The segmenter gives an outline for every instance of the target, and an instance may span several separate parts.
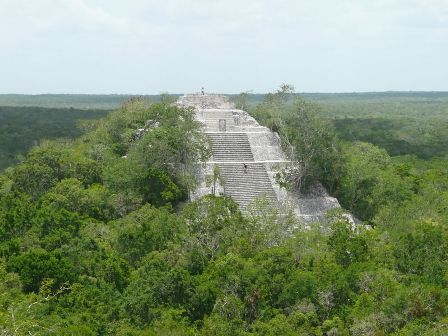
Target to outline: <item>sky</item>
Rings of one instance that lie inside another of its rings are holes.
[[[234,93],[249,91],[261,93],[273,91],[283,83],[293,84],[297,92],[420,91],[448,91],[448,0],[163,0],[0,0],[0,93],[38,94],[42,93],[143,94],[199,92],[202,86],[207,92]]]

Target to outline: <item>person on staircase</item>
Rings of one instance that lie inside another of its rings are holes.
[[[248,166],[245,162],[243,165],[244,169],[244,173],[247,173]]]

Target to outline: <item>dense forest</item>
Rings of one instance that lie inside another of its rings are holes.
[[[98,119],[106,115],[111,111],[94,109],[84,110],[69,108],[52,108],[30,107],[16,107],[0,106],[0,171],[13,164],[18,162],[21,156],[26,155],[30,148],[44,139],[67,138],[75,138],[81,135],[81,128],[79,124],[80,120]]]
[[[330,95],[320,94],[309,98],[319,103],[322,115],[332,119],[340,138],[347,141],[359,140],[369,142],[387,150],[389,154],[393,156],[409,154],[425,159],[429,159],[433,157],[446,155],[448,151],[448,93],[441,92],[403,93],[395,93],[347,94]]]
[[[442,145],[430,154],[425,146],[437,141],[434,130],[443,127],[444,113],[422,117],[417,125],[432,136],[409,140],[406,149],[396,149],[395,140],[404,140],[402,134],[414,134],[406,118],[418,118],[411,113],[380,127],[384,115],[372,114],[372,107],[361,99],[353,109],[296,97],[287,86],[254,102],[249,95],[235,96],[237,105],[246,107],[259,122],[279,133],[287,153],[306,168],[288,182],[305,192],[319,180],[351,212],[366,224],[353,227],[341,210],[328,213],[329,230],[307,229],[293,218],[286,218],[263,206],[249,215],[243,215],[231,198],[209,196],[187,203],[189,191],[195,187],[194,166],[209,157],[207,142],[191,110],[174,106],[170,97],[164,96],[156,104],[144,98],[134,98],[103,118],[83,123],[83,135],[77,138],[42,141],[18,164],[5,170],[0,176],[0,330],[3,335],[374,335],[448,335],[448,159]],[[448,136],[440,131],[440,142]],[[378,124],[363,119],[378,119]]]

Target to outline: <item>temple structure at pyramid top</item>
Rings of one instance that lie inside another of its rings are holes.
[[[212,94],[198,93],[196,94],[189,94],[179,97],[178,104],[186,106],[191,106],[202,109],[234,109],[235,107],[234,103],[230,100],[228,96],[223,95],[219,94]]]

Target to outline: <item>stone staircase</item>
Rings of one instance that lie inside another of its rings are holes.
[[[211,145],[213,160],[217,162],[233,161],[237,161],[244,162],[255,161],[252,153],[250,144],[246,133],[206,133],[211,141]]]
[[[211,141],[211,146],[214,163],[218,165],[223,182],[224,194],[233,198],[239,205],[241,210],[244,212],[249,204],[258,198],[264,198],[273,206],[277,206],[277,199],[265,167],[264,163],[255,162],[247,134],[243,133],[232,132],[228,133],[224,132],[219,132],[215,133],[206,133]]]
[[[250,162],[246,163],[247,169],[244,168],[244,164],[240,162],[236,163],[229,163],[217,163],[220,169],[220,173],[224,181],[224,193],[234,199],[239,205],[242,211],[244,212],[249,204],[258,198],[264,198],[273,206],[277,206],[277,198],[263,163]]]

